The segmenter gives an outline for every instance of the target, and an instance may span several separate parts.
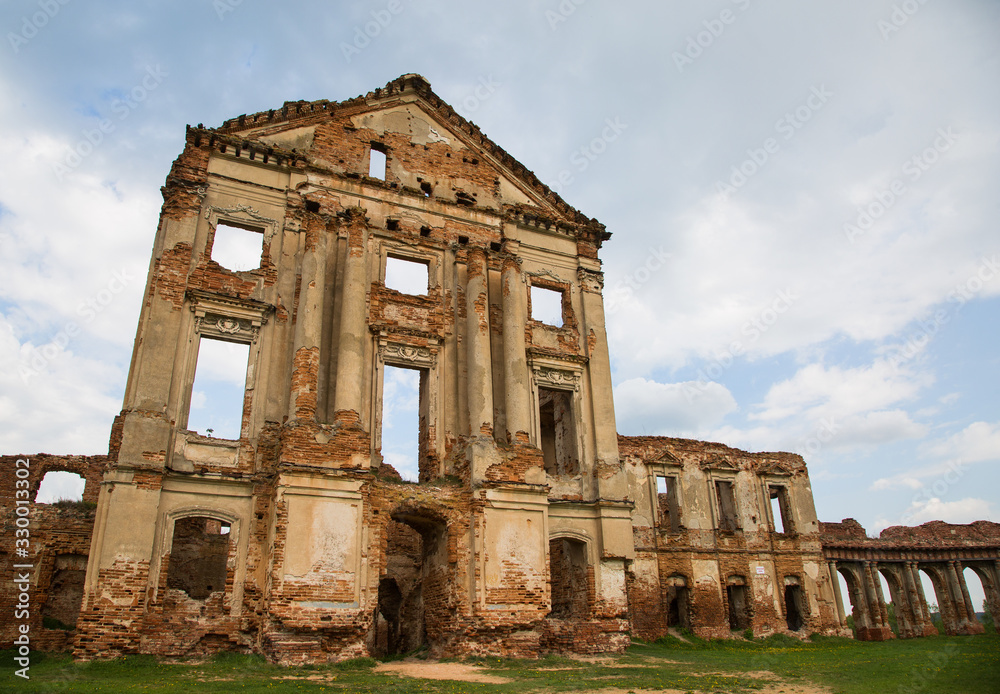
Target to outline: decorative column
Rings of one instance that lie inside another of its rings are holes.
[[[955,566],[958,585],[960,589],[967,617],[967,627],[970,633],[982,633],[986,630],[979,621],[965,580],[964,569],[960,561],[956,561]]]
[[[889,622],[887,605],[885,601],[880,578],[880,574],[877,562],[870,563],[870,570],[872,575],[872,579],[878,603],[879,613],[881,616],[881,621],[883,626],[891,628]]]
[[[315,420],[317,406],[321,336],[324,314],[327,237],[326,225],[318,215],[309,214],[304,224],[304,245],[301,268],[302,281],[293,339],[293,370],[289,406],[289,419]]]
[[[493,432],[493,400],[490,340],[488,291],[486,253],[482,248],[469,247],[467,253],[467,283],[465,296],[466,306],[466,350],[468,420],[470,435],[474,437],[491,437]]]
[[[958,581],[962,594],[963,600],[965,604],[967,615],[970,621],[976,619],[976,612],[970,596],[965,578],[964,569],[960,561],[956,561],[956,569]]]
[[[960,584],[960,579],[957,567],[957,562],[952,560],[947,562],[946,574],[949,591],[949,596],[953,604],[953,609],[956,619],[960,624],[968,621],[968,615],[966,611],[966,605]]]
[[[602,294],[603,286],[603,273],[581,268],[578,272],[584,316],[581,326],[581,337],[583,344],[587,345],[588,369],[593,407],[595,454],[595,464],[619,467],[617,431],[614,414],[613,391]],[[627,481],[622,474],[608,476],[602,475],[598,479],[600,497],[606,499],[623,499],[628,497]]]
[[[530,379],[525,350],[525,328],[527,317],[526,291],[518,258],[511,254],[504,257],[502,267],[503,351],[503,363],[507,436],[510,442],[528,443],[531,425],[530,408]],[[519,440],[518,434],[524,434]]]
[[[366,264],[367,222],[362,208],[350,208],[345,212],[342,223],[346,226],[348,247],[345,259],[344,276],[341,300],[341,313],[334,411],[338,422],[360,424],[365,366],[365,348],[367,337],[366,315],[367,271]]]

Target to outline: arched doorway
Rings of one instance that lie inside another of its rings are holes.
[[[447,523],[442,513],[423,507],[401,504],[391,514],[386,526],[386,551],[383,575],[379,579],[377,612],[370,643],[373,654],[379,656],[408,653],[424,646],[433,649],[449,635],[455,614],[452,598],[452,570],[448,563],[447,540]]]
[[[689,605],[689,595],[686,576],[675,574],[667,579],[665,583],[667,612],[667,627],[690,628]]]
[[[551,601],[550,617],[556,619],[587,619],[590,615],[591,594],[588,575],[587,543],[570,537],[556,537],[549,540]]]
[[[727,578],[727,604],[730,629],[734,631],[743,631],[752,627],[751,605],[749,599],[745,576],[734,575]]]
[[[798,631],[803,627],[805,622],[804,617],[805,610],[804,599],[800,584],[800,580],[798,576],[786,576],[784,580],[784,602],[786,621],[786,625],[789,631]]]

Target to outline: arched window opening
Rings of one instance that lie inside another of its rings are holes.
[[[175,521],[167,574],[167,588],[184,591],[193,600],[206,600],[212,593],[225,591],[227,580],[227,565],[230,537],[230,523],[207,517],[186,517]]]
[[[39,486],[35,499],[35,503],[54,504],[60,502],[82,502],[86,482],[85,478],[78,474],[66,471],[48,471],[44,476]]]

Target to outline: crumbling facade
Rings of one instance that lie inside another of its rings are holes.
[[[611,234],[573,208],[435,95],[422,77],[408,74],[367,95],[343,102],[296,102],[209,128],[191,127],[167,180],[122,412],[115,420],[107,458],[34,457],[24,487],[31,500],[47,469],[78,470],[87,480],[85,505],[41,508],[32,519],[35,595],[65,628],[34,624],[57,647],[72,638],[76,655],[88,658],[139,652],[173,656],[229,649],[258,652],[285,664],[398,653],[424,647],[437,655],[486,654],[532,656],[547,652],[612,652],[624,649],[632,635],[654,639],[676,625],[707,637],[783,632],[847,634],[813,504],[805,462],[792,454],[751,454],[716,444],[658,437],[621,437],[616,432],[598,250]],[[234,346],[246,368],[233,435],[220,436],[190,425],[202,353],[217,343]],[[405,483],[382,455],[385,368],[416,370],[419,382],[418,481]],[[222,250],[233,234],[254,247],[246,268],[224,260]],[[395,287],[388,270],[400,264],[421,279],[415,290]],[[3,520],[14,523],[14,476],[4,481]],[[554,297],[556,317],[543,317],[533,300]],[[0,591],[0,608],[17,597]]]
[[[995,625],[1000,625],[1000,524],[981,520],[965,526],[933,521],[917,527],[893,526],[882,531],[878,538],[869,538],[861,525],[851,518],[838,523],[820,523],[823,551],[832,579],[837,571],[844,577],[848,590],[847,603],[836,581],[838,617],[841,624],[846,625],[845,604],[850,607],[858,637],[864,640],[888,640],[895,636],[889,622],[886,602],[894,604],[899,636],[905,638],[937,634],[919,574],[923,572],[930,579],[945,632],[950,635],[983,633],[985,627],[978,621],[965,576],[965,568],[971,569],[980,580]],[[884,578],[891,592],[887,601],[878,574]]]
[[[623,437],[619,438],[620,453],[629,479],[634,507],[632,518],[636,553],[630,572],[630,599],[633,631],[642,638],[662,637],[670,627],[684,627],[705,638],[721,638],[750,631],[756,636],[793,632],[850,635],[837,618],[834,587],[823,554],[806,464],[800,456],[788,453],[751,454],[719,444],[662,437]]]

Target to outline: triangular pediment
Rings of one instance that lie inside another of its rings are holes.
[[[793,474],[793,470],[780,462],[775,460],[769,460],[761,462],[757,467],[757,473],[759,474],[777,476],[790,476]]]
[[[725,456],[718,454],[710,454],[707,458],[700,463],[699,467],[704,470],[713,470],[739,472],[739,466]]]
[[[585,236],[599,245],[610,236],[601,224],[572,207],[526,168],[434,93],[425,78],[412,74],[403,76],[370,93],[345,101],[286,102],[281,108],[231,119],[218,128],[205,131],[220,136],[232,136],[279,151],[283,158],[298,161],[299,157],[312,166],[342,176],[366,179],[367,146],[387,149],[391,173],[385,180],[401,190],[418,190],[430,180],[434,188],[434,195],[447,202],[493,210],[518,223],[545,230]]]
[[[664,450],[660,456],[656,458],[655,462],[661,464],[678,466],[682,465],[682,461],[669,450]]]

